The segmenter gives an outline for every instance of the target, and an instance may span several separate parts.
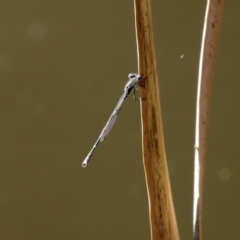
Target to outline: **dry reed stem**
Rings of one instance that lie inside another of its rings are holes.
[[[135,0],[135,17],[138,54],[138,63],[139,73],[143,74],[145,86],[141,88],[141,95],[143,99],[141,103],[142,135],[143,159],[148,195],[149,205],[150,222],[151,240],[178,240],[179,236],[177,226],[172,199],[169,175],[167,166],[165,150],[161,115],[160,100],[158,78],[156,61],[153,37],[152,21],[150,0]]]
[[[212,85],[213,79],[214,67],[219,36],[222,13],[224,4],[224,0],[208,0],[207,3],[203,32],[201,49],[199,65],[198,84],[197,96],[196,117],[195,144],[194,177],[194,186],[193,221],[194,240],[201,240],[202,216],[202,199],[203,193],[204,171],[206,159],[206,152],[208,132],[209,123],[210,107],[211,98],[212,92]]]

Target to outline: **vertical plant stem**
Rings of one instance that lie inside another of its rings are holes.
[[[143,161],[145,173],[148,194],[149,206],[150,222],[151,240],[178,240],[179,236],[177,226],[172,199],[170,183],[165,151],[161,113],[159,89],[157,69],[153,37],[152,21],[150,0],[135,0],[135,17],[137,41],[138,61],[139,73],[143,74],[144,82],[145,86],[141,88],[141,95],[143,100],[141,100],[142,137],[143,155]]]
[[[199,66],[196,113],[195,145],[194,175],[194,192],[193,215],[193,222],[194,240],[201,240],[202,216],[202,199],[203,193],[204,171],[206,159],[206,152],[208,132],[209,122],[211,96],[212,94],[212,87],[214,67],[219,36],[221,19],[224,4],[224,0],[208,0],[206,8],[204,26],[203,31],[201,48]]]

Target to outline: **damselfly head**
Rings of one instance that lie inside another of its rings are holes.
[[[129,80],[130,79],[136,78],[137,74],[131,73],[128,75]]]
[[[135,78],[139,80],[141,79],[141,75],[134,73],[130,73],[128,76],[129,79],[131,79]]]
[[[130,79],[134,78],[136,74],[130,73],[128,76],[129,80]]]
[[[129,94],[132,90],[137,82],[141,79],[141,75],[134,73],[130,73],[128,76],[129,80],[126,84],[124,88],[124,91],[128,93]]]

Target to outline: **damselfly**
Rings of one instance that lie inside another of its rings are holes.
[[[133,89],[135,92],[135,86],[141,79],[141,75],[132,73],[131,72],[128,76],[129,80],[126,84],[124,88],[124,91],[118,102],[109,119],[106,124],[97,140],[89,153],[86,157],[82,164],[82,167],[86,167],[91,157],[99,142],[105,141],[104,140],[109,133],[113,126],[117,118],[122,105],[124,101],[132,91]]]

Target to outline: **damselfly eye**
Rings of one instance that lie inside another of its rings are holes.
[[[132,73],[131,72],[128,76],[129,79],[136,77],[134,76],[136,75]]]

